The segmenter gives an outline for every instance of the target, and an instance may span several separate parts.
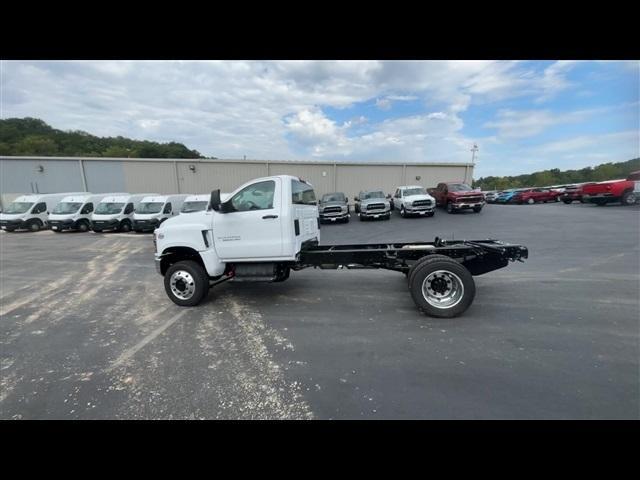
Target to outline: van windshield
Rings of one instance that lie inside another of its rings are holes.
[[[81,202],[60,202],[52,211],[52,213],[57,214],[71,214],[77,212],[81,208],[82,204]]]
[[[26,202],[12,202],[4,213],[11,214],[20,214],[25,213],[35,204]]]
[[[135,210],[136,213],[145,214],[154,214],[160,212],[164,204],[163,202],[148,202],[144,203],[140,203],[138,207]]]
[[[121,212],[125,204],[123,203],[114,203],[108,202],[110,203],[104,202],[105,203],[100,202],[98,206],[94,212],[96,214],[117,214]]]
[[[181,213],[187,213],[206,210],[208,205],[208,201],[192,201],[188,202],[185,202],[181,211]]]

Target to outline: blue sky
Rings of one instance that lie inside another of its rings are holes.
[[[640,62],[572,61],[259,61],[168,62],[120,61],[25,62],[1,61],[0,66],[0,118],[38,116],[56,128],[82,130],[101,136],[121,135],[141,139],[182,142],[210,157],[311,160],[469,162],[473,143],[479,146],[475,177],[524,173],[547,168],[570,169],[612,161],[622,161],[639,156]]]

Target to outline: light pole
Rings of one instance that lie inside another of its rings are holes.
[[[479,149],[477,145],[477,144],[474,143],[474,144],[470,151],[472,152],[472,162],[475,166],[475,155],[476,153]]]

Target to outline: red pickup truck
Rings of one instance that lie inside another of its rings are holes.
[[[601,206],[611,202],[620,202],[624,205],[634,205],[640,198],[640,171],[636,171],[630,173],[626,179],[611,180],[583,186],[583,199],[596,205]]]
[[[437,206],[446,208],[448,213],[454,213],[460,210],[467,209],[473,209],[474,212],[479,213],[485,204],[485,198],[483,193],[478,189],[473,189],[469,186],[461,182],[444,182],[438,184],[436,188],[427,189],[428,193],[435,198]]]

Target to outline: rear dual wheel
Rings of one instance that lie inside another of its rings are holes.
[[[408,277],[408,286],[412,297],[419,310],[427,315],[440,318],[450,318],[458,316],[468,309],[472,303],[475,296],[475,283],[471,274],[464,266],[449,257],[441,255],[430,255],[420,260],[411,267]]]

